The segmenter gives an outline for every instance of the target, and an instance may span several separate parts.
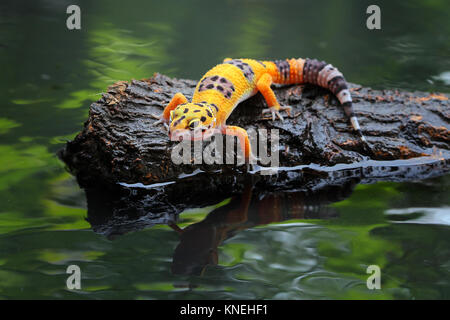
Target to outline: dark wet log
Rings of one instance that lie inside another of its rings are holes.
[[[347,121],[335,97],[326,90],[313,86],[299,86],[278,87],[274,90],[281,104],[294,106],[294,118],[288,118],[283,122],[271,120],[261,115],[261,109],[265,107],[265,103],[259,94],[238,106],[227,122],[245,128],[279,129],[280,135],[280,166],[291,167],[313,163],[328,166],[344,163],[352,163],[370,160],[393,160],[432,156],[436,159],[450,159],[450,107],[449,96],[444,94],[414,93],[385,90],[379,91],[351,84],[355,111],[360,121],[362,130],[371,146],[372,153],[365,149]],[[170,142],[166,132],[159,126],[152,126],[154,119],[150,117],[150,113],[160,113],[176,92],[182,92],[190,100],[196,81],[173,79],[157,74],[152,78],[140,81],[120,82],[110,87],[100,100],[91,105],[89,116],[82,131],[60,153],[60,157],[77,177],[81,186],[86,187],[102,183],[113,184],[118,182],[152,184],[175,180],[183,174],[191,173],[198,169],[211,174],[197,176],[198,191],[209,189],[218,191],[230,188],[244,176],[233,170],[217,173],[217,169],[223,169],[223,165],[174,165],[171,159],[171,151],[176,142]],[[284,172],[275,179],[274,184],[289,186],[289,182],[298,178],[294,172]],[[185,185],[182,193],[184,198],[195,197],[195,184],[187,195]]]

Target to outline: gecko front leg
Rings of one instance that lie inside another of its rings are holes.
[[[247,131],[244,129],[240,127],[236,126],[230,126],[224,125],[221,129],[221,133],[225,135],[231,136],[235,136],[238,138],[240,145],[241,150],[244,155],[246,163],[250,164],[254,164],[256,163],[258,159],[253,155],[251,148],[250,140],[249,140]]]
[[[171,113],[178,105],[187,103],[188,101],[186,97],[181,93],[176,93],[164,110],[162,114],[158,115],[150,114],[154,118],[159,120],[152,124],[155,126],[160,124],[164,125],[167,130],[168,128],[168,124],[170,121],[171,117]]]
[[[280,106],[272,89],[271,90],[272,81],[273,83],[272,77],[269,73],[265,73],[260,78],[257,83],[257,88],[261,93],[265,99],[269,107],[268,109],[263,109],[262,113],[272,113],[272,120],[275,120],[276,115],[282,122],[284,120],[279,111],[286,111],[289,117],[291,116],[292,106]]]

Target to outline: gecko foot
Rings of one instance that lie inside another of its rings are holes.
[[[151,114],[150,115],[154,118],[159,120],[155,122],[151,125],[156,126],[160,124],[163,124],[164,128],[168,130],[169,130],[168,121],[168,120],[163,117],[163,114],[159,115]]]
[[[270,112],[272,115],[272,121],[275,121],[276,116],[277,117],[282,121],[284,121],[284,119],[280,112],[281,111],[286,111],[286,112],[290,118],[291,116],[292,107],[290,106],[280,106],[278,110],[274,107],[267,108],[262,111],[263,114],[268,113]]]

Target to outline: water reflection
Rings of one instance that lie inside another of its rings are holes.
[[[350,195],[357,182],[353,180],[343,185],[323,188],[315,192],[309,192],[275,193],[257,196],[252,193],[252,185],[248,184],[243,193],[232,198],[230,202],[212,211],[201,221],[190,225],[182,229],[173,222],[168,225],[180,235],[180,241],[175,250],[173,257],[172,272],[176,274],[201,275],[207,266],[218,264],[218,247],[226,240],[232,237],[242,230],[272,223],[296,219],[326,219],[337,217],[337,211],[327,206],[330,202],[338,201]]]
[[[213,194],[205,190],[200,194],[185,181],[156,187],[152,189],[119,187],[107,191],[103,188],[86,190],[88,206],[88,219],[94,231],[103,234],[111,240],[122,234],[157,225],[167,225],[179,234],[179,241],[173,253],[171,272],[175,275],[183,275],[198,276],[203,274],[208,266],[219,265],[220,249],[224,242],[232,238],[242,231],[260,226],[294,220],[303,223],[322,221],[339,217],[339,210],[331,204],[343,201],[351,196],[355,186],[360,183],[369,184],[387,180],[392,181],[408,181],[419,177],[428,178],[434,175],[439,175],[448,170],[448,163],[444,161],[428,162],[420,161],[421,165],[417,163],[408,165],[374,166],[357,169],[332,170],[327,172],[314,170],[308,167],[295,172],[295,184],[288,183],[289,193],[285,189],[269,188],[253,176],[247,177],[243,182],[242,192],[225,191]],[[373,215],[365,220],[376,222],[377,217]],[[236,185],[234,190],[239,190],[240,186]],[[180,187],[185,189],[181,194]],[[396,212],[388,211],[390,215]]]

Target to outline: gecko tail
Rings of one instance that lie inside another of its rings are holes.
[[[364,143],[365,147],[370,149],[370,146],[369,146],[366,138],[362,132],[359,123],[358,119],[355,114],[353,108],[352,103],[351,101],[347,101],[342,104],[344,111],[345,114],[348,118],[353,128],[363,143]]]
[[[362,132],[359,124],[358,119],[354,113],[353,108],[351,104],[351,102],[348,102],[344,104],[344,110],[345,114],[349,117],[351,124],[356,133],[359,137],[362,143],[363,150],[373,159],[377,159],[377,155],[375,154],[373,149]]]
[[[360,127],[357,117],[354,114],[351,118],[350,116],[350,121],[352,125],[352,126],[360,138],[364,143],[367,143],[367,140],[363,134]]]
[[[303,78],[303,82],[318,85],[329,90],[336,96],[343,108],[345,114],[350,121],[352,126],[364,144],[366,148],[370,148],[366,139],[362,132],[357,118],[353,110],[351,93],[347,83],[342,73],[334,66],[323,61],[319,61],[315,59],[305,59],[302,72]]]

